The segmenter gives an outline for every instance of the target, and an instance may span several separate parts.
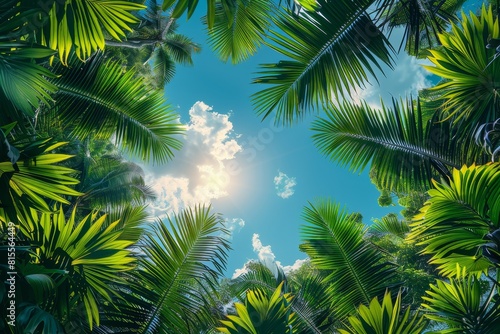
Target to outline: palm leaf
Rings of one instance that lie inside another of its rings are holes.
[[[258,334],[262,333],[270,334],[295,333],[293,326],[295,319],[295,315],[290,312],[290,304],[293,298],[289,293],[282,293],[283,283],[282,281],[270,296],[264,291],[257,289],[247,291],[246,296],[245,304],[236,303],[235,306],[237,311],[237,315],[228,315],[226,320],[219,321],[226,327],[218,327],[217,330],[223,333],[231,334],[242,333],[247,333]]]
[[[140,263],[143,269],[141,283],[143,287],[140,295],[151,303],[152,307],[147,320],[143,323],[140,332],[145,333],[171,332],[180,333],[189,333],[188,328],[195,326],[199,322],[209,324],[214,322],[205,303],[204,294],[200,294],[199,289],[204,286],[209,287],[222,273],[225,267],[229,244],[224,238],[220,236],[220,232],[226,233],[223,227],[222,220],[219,216],[211,213],[209,207],[197,207],[193,209],[187,209],[172,218],[168,218],[168,226],[160,221],[152,226],[153,232],[145,237],[142,247],[146,258]]]
[[[85,60],[91,56],[95,51],[104,49],[105,45],[104,30],[114,38],[118,40],[125,37],[125,31],[132,31],[131,25],[138,22],[138,19],[130,12],[142,10],[144,6],[130,1],[112,0],[106,1],[84,0],[68,0],[64,1],[54,1],[48,6],[49,23],[44,28],[40,38],[48,46],[52,49],[58,51],[59,57],[62,63],[66,65],[71,51],[73,47],[79,59]]]
[[[377,170],[378,188],[400,192],[407,192],[418,189],[425,190],[431,188],[431,179],[439,175],[448,176],[452,167],[458,167],[465,163],[487,161],[487,157],[470,141],[459,141],[456,135],[457,130],[450,121],[443,121],[436,117],[424,124],[418,100],[416,106],[410,101],[397,103],[393,100],[394,105],[392,110],[384,106],[379,110],[373,109],[365,103],[360,105],[344,102],[341,107],[332,106],[327,112],[327,118],[320,118],[313,123],[313,140],[320,151],[343,166],[348,165],[350,170],[362,172],[370,162],[371,168]]]
[[[325,280],[330,286],[330,296],[335,296],[332,305],[335,309],[335,313],[342,318],[351,312],[362,303],[368,305],[372,298],[383,295],[389,283],[395,276],[395,266],[383,261],[382,255],[368,242],[364,240],[363,225],[354,221],[340,206],[329,201],[322,201],[317,204],[304,208],[303,217],[308,224],[301,227],[301,232],[304,243],[301,247],[308,255],[315,266],[321,270],[326,270],[329,274]]]
[[[328,104],[333,95],[338,98],[355,86],[361,86],[366,83],[369,73],[374,75],[374,67],[382,70],[381,64],[392,65],[391,50],[390,44],[365,12],[375,1],[369,0],[350,0],[336,1],[318,0],[319,10],[312,12],[305,12],[297,18],[290,10],[283,10],[278,13],[274,23],[281,32],[271,30],[269,46],[287,58],[274,64],[262,64],[259,76],[252,82],[271,86],[254,94],[252,99],[258,114],[265,118],[275,111],[277,122],[290,123],[303,117],[305,113]]]
[[[442,274],[447,275],[456,273],[457,264],[472,272],[486,271],[497,263],[500,258],[498,251],[500,244],[487,236],[500,228],[500,163],[492,163],[487,165],[465,167],[453,170],[453,176],[449,184],[434,182],[434,189],[429,190],[430,198],[411,224],[412,230],[409,236],[410,240],[419,241],[418,245],[424,245],[424,253],[432,255],[431,262],[438,265]]]
[[[106,221],[106,216],[98,217],[92,214],[85,217],[79,222],[75,220],[75,209],[67,220],[61,207],[55,214],[44,213],[39,215],[33,211],[31,218],[23,223],[26,227],[23,233],[29,237],[32,244],[39,245],[39,251],[40,263],[46,266],[65,270],[68,275],[62,275],[57,282],[60,302],[69,297],[67,289],[71,289],[71,296],[76,297],[79,303],[83,304],[88,326],[92,329],[94,321],[99,326],[99,313],[98,305],[100,299],[111,302],[111,296],[116,293],[109,285],[110,282],[121,282],[117,273],[131,270],[134,266],[134,259],[128,249],[134,242],[120,239],[123,229],[115,229],[118,220],[104,228]]]
[[[238,63],[247,59],[256,52],[258,48],[264,40],[263,38],[271,23],[271,17],[273,10],[273,4],[268,0],[237,0],[230,3],[230,13],[221,5],[216,6],[215,21],[213,28],[208,30],[209,36],[209,43],[214,51],[222,61],[227,61],[230,57],[233,64]]]
[[[63,203],[69,203],[67,196],[80,196],[79,192],[70,188],[79,182],[72,175],[76,171],[58,164],[72,157],[69,155],[53,153],[51,152],[66,143],[57,143],[50,139],[41,139],[28,143],[21,141],[11,143],[19,152],[19,160],[13,161],[9,160],[0,162],[0,180],[2,192],[0,192],[1,216],[5,219],[15,222],[31,208],[43,211],[51,211],[48,204],[47,199]]]
[[[73,135],[80,139],[91,137],[108,139],[114,136],[117,144],[129,152],[147,161],[151,160],[162,163],[172,158],[174,149],[180,149],[181,143],[177,136],[183,132],[183,127],[178,121],[178,116],[169,105],[165,105],[162,93],[147,91],[141,79],[133,77],[134,73],[130,71],[123,73],[120,65],[110,61],[106,62],[102,54],[97,54],[82,65],[74,61],[72,68],[57,66],[55,70],[63,76],[51,81],[60,89],[55,96],[60,117],[63,123],[74,125]]]
[[[451,277],[449,282],[438,280],[435,285],[430,285],[430,289],[427,292],[427,296],[422,298],[426,301],[421,305],[428,311],[426,317],[441,324],[445,324],[448,329],[439,333],[494,333],[500,327],[500,300],[495,292],[496,288],[493,286],[487,294],[481,281],[473,275],[466,276],[463,271],[462,273],[458,272],[456,277]]]
[[[55,75],[45,68],[33,62],[32,58],[44,58],[53,54],[53,50],[40,46],[34,46],[24,42],[4,42],[0,40],[0,99],[6,103],[0,116],[0,124],[6,124],[15,121],[22,121],[25,115],[32,117],[34,116],[34,110],[39,106],[40,102],[47,104],[52,100],[51,94],[57,90],[56,86],[48,81],[47,78],[55,78]]]
[[[381,234],[389,234],[397,237],[401,239],[404,239],[406,235],[410,232],[410,227],[407,222],[403,220],[399,220],[397,215],[390,214],[385,216],[380,219],[375,219],[373,224],[370,227],[370,231]]]
[[[427,324],[423,316],[416,313],[410,316],[411,309],[409,307],[404,311],[402,305],[401,290],[393,303],[391,292],[386,292],[381,303],[375,298],[370,302],[369,306],[364,305],[360,305],[355,316],[351,316],[348,320],[350,325],[347,330],[340,329],[340,334],[408,334],[408,333],[417,334],[425,332]]]
[[[498,99],[495,87],[500,80],[500,62],[489,63],[495,55],[495,50],[486,48],[489,38],[499,38],[500,34],[498,19],[491,8],[487,10],[483,5],[480,18],[471,13],[469,18],[462,14],[462,21],[460,26],[453,24],[450,32],[442,33],[439,37],[442,47],[435,50],[430,50],[431,55],[427,58],[432,62],[434,66],[424,66],[428,71],[449,80],[435,86],[432,90],[445,92],[442,97],[444,100],[443,107],[449,116],[455,116],[455,122],[463,120],[468,129],[474,130],[478,125],[494,121],[500,117]]]

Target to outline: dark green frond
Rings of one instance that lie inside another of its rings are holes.
[[[227,61],[230,57],[233,64],[238,63],[247,59],[255,53],[264,40],[263,38],[271,23],[271,16],[273,12],[274,6],[270,0],[237,0],[232,2],[228,12],[222,5],[216,6],[215,23],[212,29],[208,29],[209,39],[209,43],[214,51],[222,61]]]
[[[62,75],[59,79],[53,79],[52,83],[59,88],[56,98],[58,111],[63,124],[74,125],[73,134],[77,138],[82,139],[94,136],[98,138],[108,139],[114,136],[117,144],[143,160],[164,163],[172,158],[175,150],[181,149],[181,142],[177,136],[183,132],[183,127],[178,120],[178,116],[171,106],[165,104],[163,94],[158,91],[148,92],[140,78],[134,78],[132,71],[123,72],[120,65],[110,61],[106,62],[102,54],[97,54],[84,63],[73,62],[71,68],[57,66],[54,70]]]
[[[153,306],[147,320],[142,327],[141,333],[161,333],[165,332],[185,333],[189,332],[188,328],[202,319],[208,323],[215,324],[205,301],[204,294],[200,294],[199,289],[219,277],[225,268],[229,243],[219,234],[225,232],[220,216],[210,213],[210,208],[202,207],[197,207],[193,209],[187,209],[172,218],[168,218],[168,226],[159,220],[153,227],[153,232],[145,238],[141,248],[147,257],[140,263],[143,270],[141,282],[143,287],[141,295],[150,302]]]
[[[308,224],[301,227],[301,232],[304,243],[300,248],[307,253],[313,263],[318,269],[327,271],[329,274],[325,280],[329,285],[332,306],[336,315],[342,318],[350,313],[362,303],[368,305],[373,297],[382,296],[395,276],[395,265],[383,261],[382,255],[368,242],[364,238],[364,226],[359,223],[355,223],[339,205],[328,201],[322,201],[304,209],[303,217]]]
[[[424,125],[420,104],[409,101],[398,103],[394,102],[393,110],[383,106],[381,110],[373,109],[365,103],[358,105],[346,102],[340,107],[332,106],[327,112],[327,118],[320,118],[313,123],[314,142],[321,152],[344,166],[349,166],[350,170],[362,172],[371,162],[371,168],[377,170],[377,180],[379,188],[402,192],[408,192],[412,190],[425,190],[431,188],[431,179],[440,176],[445,177],[450,174],[451,168],[460,166],[464,163],[487,161],[487,157],[470,141],[459,140],[456,135],[457,129],[453,127],[452,121],[444,121],[435,117]]]
[[[374,68],[382,69],[382,64],[392,66],[391,47],[388,41],[375,25],[366,11],[375,1],[369,0],[348,0],[336,1],[318,0],[319,10],[312,12],[304,12],[298,18],[288,10],[281,10],[274,21],[278,30],[270,32],[270,47],[287,58],[274,64],[262,64],[258,76],[253,82],[270,86],[254,94],[252,100],[258,114],[264,118],[275,112],[277,122],[289,124],[303,117],[306,113],[328,105],[333,97],[345,96],[350,89],[364,85],[367,81],[369,74],[374,74]]]

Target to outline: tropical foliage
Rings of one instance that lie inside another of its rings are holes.
[[[198,45],[176,31],[178,18],[185,13],[190,19],[198,5],[198,0],[131,1],[55,0],[42,1],[6,0],[0,3],[0,242],[1,263],[0,308],[8,311],[10,280],[17,280],[15,320],[3,315],[0,330],[6,333],[333,333],[492,333],[500,324],[499,270],[500,258],[500,192],[498,76],[499,23],[497,13],[490,7],[459,17],[454,13],[465,1],[326,0],[277,3],[265,0],[209,0],[204,20],[212,48],[219,58],[236,63],[246,60],[264,44],[286,59],[261,65],[254,83],[268,85],[251,97],[258,115],[263,118],[275,114],[277,123],[292,124],[311,112],[322,112],[312,125],[313,139],[320,153],[358,173],[369,167],[371,180],[382,193],[380,204],[390,206],[397,197],[404,219],[391,213],[366,228],[360,213],[349,213],[333,200],[319,200],[304,207],[300,249],[309,256],[302,268],[288,273],[275,263],[247,263],[247,272],[234,279],[224,279],[230,244],[223,217],[208,206],[195,206],[160,218],[150,217],[147,205],[154,195],[139,164],[146,162],[166,164],[180,148],[184,128],[173,108],[165,102],[163,87],[174,76],[174,63],[191,64]],[[429,58],[428,70],[443,80],[416,96],[377,107],[350,101],[350,93],[394,65],[394,49],[388,38],[391,28],[403,26],[405,30],[400,43],[410,55]]]

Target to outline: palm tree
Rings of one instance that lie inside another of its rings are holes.
[[[425,123],[420,103],[408,100],[400,103],[393,102],[392,110],[383,105],[381,110],[377,110],[364,103],[360,105],[344,102],[340,107],[332,106],[327,109],[325,118],[321,117],[313,123],[312,129],[315,133],[313,137],[315,144],[321,152],[342,165],[348,165],[351,170],[362,172],[370,162],[371,169],[376,171],[377,188],[406,194],[412,191],[424,191],[431,187],[431,180],[436,177],[447,177],[451,175],[451,168],[459,168],[462,164],[475,162],[480,163],[488,161],[488,157],[472,141],[460,140],[456,134],[460,131],[450,120],[445,120],[437,114]]]
[[[176,33],[178,26],[175,18],[162,15],[161,9],[157,4],[156,0],[150,0],[146,2],[146,10],[137,14],[141,21],[140,25],[132,32],[127,35],[127,39],[121,42],[107,41],[105,45],[117,48],[122,48],[121,53],[121,57],[128,67],[134,66],[136,69],[147,66],[151,63],[153,78],[153,86],[159,89],[163,89],[164,85],[172,79],[175,73],[175,64],[193,65],[192,55],[201,51],[200,46],[187,37],[183,35]],[[109,55],[116,57],[119,53],[118,50],[114,51],[113,48],[108,50]]]
[[[265,118],[276,110],[276,121],[287,124],[300,119],[308,112],[328,105],[333,97],[346,96],[350,86],[360,86],[367,82],[367,73],[374,75],[374,68],[382,69],[381,64],[392,66],[391,47],[388,41],[365,11],[375,2],[370,0],[355,0],[337,1],[318,0],[318,10],[303,12],[298,19],[290,9],[283,9],[279,11],[274,22],[278,30],[269,32],[270,47],[288,58],[275,64],[262,64],[260,74],[253,82],[272,86],[254,94],[252,98],[258,114]]]

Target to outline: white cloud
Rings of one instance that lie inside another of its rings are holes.
[[[155,216],[162,216],[166,214],[179,212],[183,208],[197,204],[208,204],[211,200],[230,195],[228,189],[230,182],[231,176],[226,167],[226,163],[235,158],[236,154],[242,150],[233,133],[233,123],[229,120],[230,115],[213,112],[211,107],[202,102],[196,102],[189,112],[189,121],[186,127],[186,132],[183,149],[175,154],[175,159],[163,166],[144,167],[148,174],[148,182],[158,194],[158,200],[150,206]]]
[[[228,230],[229,234],[229,238],[231,238],[234,233],[238,233],[245,226],[245,222],[243,219],[239,218],[234,218],[230,219],[226,218],[224,221],[224,227]]]
[[[289,273],[297,270],[304,264],[310,260],[306,258],[307,259],[297,259],[294,263],[293,265],[283,266],[281,264],[278,260],[277,263],[283,270],[285,274],[289,274]]]
[[[295,191],[293,188],[297,183],[296,184],[296,179],[293,177],[289,177],[284,173],[280,171],[278,171],[278,176],[274,176],[274,183],[276,191],[278,196],[284,199],[288,198],[293,195]]]
[[[260,239],[259,234],[254,233],[252,237],[252,244],[253,250],[257,256],[258,261],[266,265],[272,272],[276,274],[276,266],[281,267],[286,274],[298,269],[303,264],[309,260],[307,259],[299,259],[295,261],[293,265],[283,266],[280,261],[276,261],[276,257],[272,250],[271,245],[263,245]],[[248,268],[249,264],[257,260],[248,260],[242,267],[235,270],[232,276],[233,279],[239,276],[248,272]]]

